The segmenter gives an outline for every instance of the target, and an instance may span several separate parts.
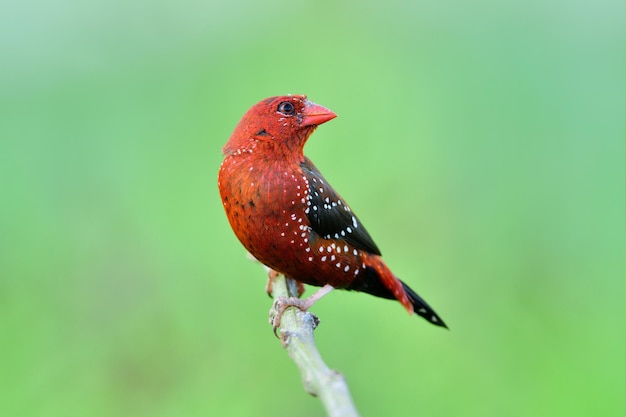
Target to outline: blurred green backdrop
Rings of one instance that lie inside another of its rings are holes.
[[[359,294],[335,292],[313,308],[322,320],[316,339],[327,363],[345,373],[362,416],[616,416],[624,413],[624,2],[546,1],[542,2],[322,1],[141,2],[68,0],[47,2],[4,2],[0,23],[0,416],[322,416],[318,401],[303,392],[296,369],[273,336],[266,317],[272,301],[264,294],[265,276],[259,267],[247,261],[223,214],[215,182],[222,148],[242,114],[259,99],[283,93],[304,93],[340,116],[314,133],[306,151],[364,221],[392,268],[434,306],[451,327],[449,333],[408,315],[395,303]]]

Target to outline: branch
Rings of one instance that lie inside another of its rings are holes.
[[[309,394],[320,398],[329,417],[359,417],[358,413],[353,403],[344,376],[337,371],[329,369],[323,360],[315,345],[313,332],[319,322],[316,316],[311,313],[302,311],[290,305],[284,312],[281,318],[277,333],[281,340],[283,346],[300,371],[304,387]],[[274,300],[281,298],[298,297],[298,289],[295,280],[280,275],[273,280],[272,293]],[[275,313],[274,308],[270,312],[270,323]]]

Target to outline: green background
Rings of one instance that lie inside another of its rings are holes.
[[[378,244],[392,269],[430,302],[452,328],[449,332],[407,315],[399,304],[356,293],[334,292],[312,309],[323,320],[315,335],[326,363],[344,373],[362,416],[618,416],[624,413],[624,2],[544,1],[535,2],[465,1],[233,1],[4,2],[0,23],[0,416],[323,416],[321,404],[303,392],[297,372],[266,322],[271,301],[264,293],[265,277],[260,267],[250,262],[228,226],[217,191],[216,178],[223,146],[244,111],[266,96],[301,92],[340,115],[316,131],[305,151],[358,214]]]

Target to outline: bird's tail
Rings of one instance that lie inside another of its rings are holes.
[[[366,270],[360,280],[354,282],[347,289],[365,292],[382,298],[391,299],[397,299],[405,308],[410,314],[415,313],[435,325],[447,328],[446,324],[430,306],[414,291],[406,284],[395,276],[378,255],[364,255],[361,259],[365,265]]]
[[[404,290],[408,297],[413,307],[414,312],[418,315],[424,318],[432,324],[446,328],[448,328],[446,324],[430,306],[415,292],[405,283],[402,281],[400,281]]]

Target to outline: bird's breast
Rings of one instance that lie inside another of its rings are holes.
[[[309,237],[309,224],[307,216],[308,181],[298,166],[276,163],[246,163],[242,161],[229,161],[228,157],[221,166],[219,177],[219,189],[227,216],[236,235],[245,247],[260,260],[289,255],[293,247],[306,248]]]

